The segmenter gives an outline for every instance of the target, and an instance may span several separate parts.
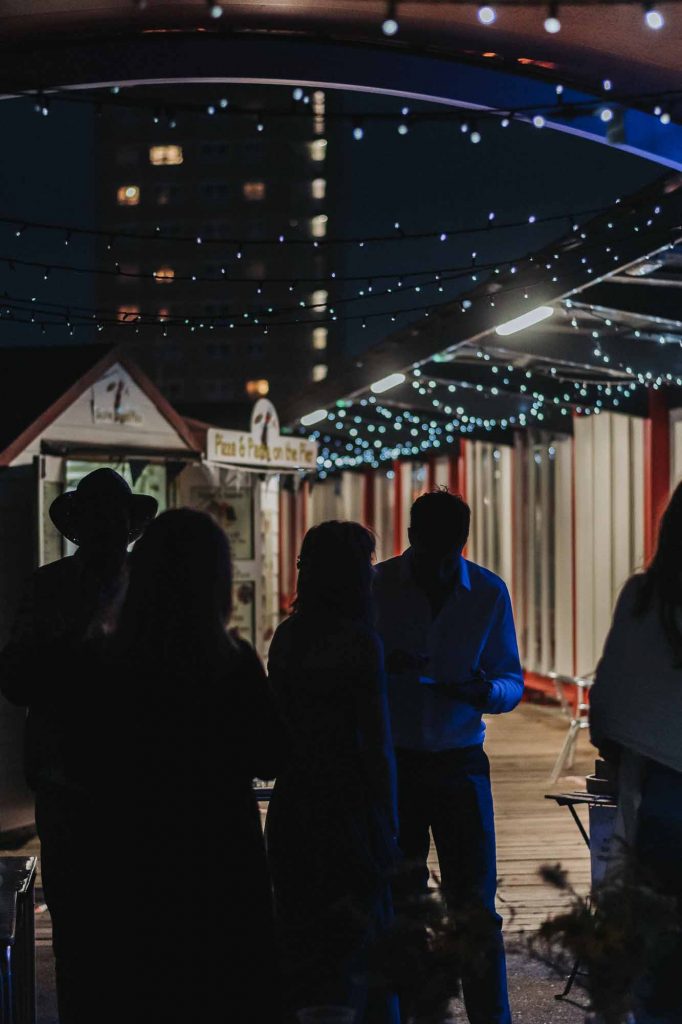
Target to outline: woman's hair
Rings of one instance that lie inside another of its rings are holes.
[[[668,641],[673,649],[676,661],[682,666],[682,630],[680,622],[682,615],[682,484],[679,484],[673,493],[660,524],[657,550],[644,575],[635,606],[635,614],[644,615],[652,606],[656,606]]]
[[[123,649],[143,650],[165,661],[178,658],[184,663],[189,658],[209,660],[224,649],[227,638],[226,628],[232,608],[232,568],[229,542],[223,531],[210,516],[202,512],[184,508],[163,513],[148,526],[131,553],[129,586],[119,622],[118,640]]]
[[[304,537],[298,563],[299,570],[296,598],[294,604],[295,611],[309,615],[355,619],[372,621],[372,559],[375,549],[375,539],[370,531],[356,522],[329,521],[311,528]]]

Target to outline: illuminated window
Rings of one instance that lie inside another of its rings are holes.
[[[259,260],[254,260],[249,265],[249,275],[254,278],[262,280],[266,277],[267,269],[265,261]]]
[[[326,305],[328,298],[328,291],[325,289],[318,289],[313,292],[310,297],[310,305],[314,307],[318,307],[320,311],[326,310]]]
[[[131,206],[135,206],[139,204],[140,200],[140,190],[139,186],[133,185],[123,185],[118,188],[117,193],[117,201],[118,205]]]
[[[327,349],[328,339],[328,329],[325,327],[316,327],[313,331],[312,335],[313,349],[320,351]]]
[[[265,379],[248,380],[245,386],[246,394],[253,398],[264,397],[268,395],[270,388],[269,381]]]
[[[324,135],[325,131],[325,111],[326,107],[325,98],[325,92],[318,90],[313,93],[314,131],[316,135]]]
[[[181,146],[177,145],[159,145],[150,147],[149,154],[150,163],[155,166],[168,165],[179,165],[183,163],[183,151]]]
[[[325,364],[316,364],[312,369],[312,380],[315,382],[320,382],[326,379],[328,374],[328,366]]]
[[[244,182],[242,189],[244,198],[250,201],[259,201],[264,199],[266,195],[266,186],[264,182],[256,181]]]
[[[318,238],[326,237],[328,217],[323,213],[312,218],[311,223],[311,232],[313,237]]]
[[[139,316],[140,310],[139,306],[135,305],[120,305],[117,310],[117,320],[122,323],[130,323],[136,321],[137,317]]]
[[[127,146],[118,148],[116,155],[117,163],[121,165],[130,165],[138,163],[138,151],[135,147]]]
[[[326,155],[327,139],[321,138],[308,143],[308,150],[310,157],[313,161],[319,162],[325,159]]]
[[[178,185],[160,184],[155,189],[155,197],[157,205],[167,205],[177,200],[180,190]]]
[[[170,310],[164,307],[158,310],[158,317],[161,322],[167,321],[170,315]]]
[[[170,267],[164,266],[154,272],[154,278],[157,283],[161,283],[163,284],[170,283],[174,280],[175,274],[174,269]]]
[[[311,183],[311,193],[313,198],[318,199],[324,199],[326,195],[326,179],[322,178],[316,178]]]

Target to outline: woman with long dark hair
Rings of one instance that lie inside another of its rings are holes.
[[[386,698],[382,645],[374,629],[371,592],[374,539],[370,532],[355,522],[326,522],[309,530],[300,551],[297,595],[292,615],[277,629],[270,651],[269,668],[271,687],[286,726],[290,745],[289,759],[277,778],[267,818],[266,837],[275,897],[276,930],[279,940],[286,998],[290,1009],[326,1003],[354,1007],[361,1022],[366,1009],[367,987],[364,959],[369,944],[388,920],[388,873],[393,859],[396,828],[395,773]]]
[[[112,665],[121,678],[129,702],[124,719],[117,716],[117,733],[128,763],[115,796],[122,815],[128,813],[137,872],[150,871],[142,913],[134,925],[134,944],[138,953],[137,978],[149,1007],[149,1020],[178,1019],[209,1019],[217,1002],[233,1020],[257,1024],[274,1018],[276,978],[272,938],[271,892],[257,804],[252,789],[252,777],[272,778],[277,771],[280,737],[263,669],[252,647],[233,639],[227,631],[232,599],[232,575],[229,543],[221,528],[205,513],[184,509],[164,513],[150,525],[132,553],[129,587],[112,653]],[[263,970],[271,976],[271,985],[262,985]]]
[[[642,879],[678,902],[682,929],[682,708],[682,485],[678,485],[661,520],[657,550],[647,570],[630,578],[621,593],[590,696],[591,738],[607,758],[619,763],[619,835],[630,848]],[[638,987],[641,1004],[637,1021],[678,1022],[682,1019],[682,990],[679,984],[679,966],[682,961],[682,943],[678,941],[665,949],[651,977]]]

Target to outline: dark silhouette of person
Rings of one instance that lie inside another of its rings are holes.
[[[630,868],[630,856],[642,882],[676,903],[678,911],[678,934],[671,929],[651,945],[649,969],[645,977],[633,980],[637,1005],[635,1015],[638,1024],[669,1024],[682,1020],[682,993],[680,987],[680,966],[682,958],[682,740],[682,485],[678,485],[662,518],[656,552],[646,571],[634,574],[623,586],[590,694],[590,725],[592,741],[609,761],[618,766],[618,818],[614,854],[617,862],[626,851],[625,867]]]
[[[209,1020],[219,1006],[235,1021],[252,1024],[278,1020],[278,990],[272,923],[272,898],[259,813],[252,785],[253,777],[274,778],[282,755],[282,736],[263,668],[253,649],[227,632],[233,593],[229,540],[219,526],[206,513],[185,509],[165,512],[152,523],[132,552],[128,593],[108,656],[109,704],[124,698],[121,707],[105,706],[105,715],[114,714],[115,730],[111,736],[111,778],[104,787],[112,803],[104,818],[123,821],[133,837],[136,862],[120,874],[128,889],[135,892],[140,874],[146,878],[144,905],[134,923],[132,987],[142,1020]],[[130,944],[128,908],[120,892],[122,913],[116,921],[120,941]],[[124,749],[126,762],[122,771],[115,755]]]
[[[364,527],[352,522],[325,522],[308,531],[301,546],[297,592],[293,614],[278,627],[269,652],[269,681],[289,735],[290,755],[276,779],[266,823],[267,849],[275,896],[275,913],[287,1007],[292,1011],[306,1006],[332,1004],[354,1007],[358,1022],[366,1020],[367,984],[364,959],[369,946],[391,917],[388,875],[395,853],[396,808],[394,763],[386,698],[382,645],[374,629],[371,586],[374,539]],[[377,996],[371,1020],[396,1020],[396,1002],[387,993]]]
[[[79,943],[71,923],[79,916],[71,911],[77,860],[88,847],[87,824],[91,812],[90,797],[82,780],[76,780],[67,769],[69,746],[65,724],[69,697],[64,691],[72,653],[87,641],[112,632],[127,584],[127,549],[157,512],[156,499],[134,494],[119,473],[104,467],[85,476],[75,490],[60,495],[50,506],[50,516],[61,533],[79,547],[76,554],[36,570],[19,611],[8,643],[0,655],[0,690],[10,702],[28,708],[25,739],[25,765],[28,782],[36,793],[36,825],[41,842],[41,869],[45,898],[51,914],[61,1024],[72,1020],[71,1010],[78,971],[74,963]]]
[[[251,647],[232,638],[227,629],[233,595],[229,542],[220,527],[205,513],[184,509],[163,513],[149,527],[130,555],[129,584],[115,634],[48,653],[62,652],[68,659],[68,675],[57,703],[40,681],[48,669],[46,657],[33,658],[34,704],[52,710],[63,738],[62,762],[68,785],[82,796],[73,828],[74,804],[49,808],[54,819],[62,811],[61,864],[59,897],[63,933],[67,936],[70,974],[65,1000],[60,992],[60,1024],[125,1021],[155,1024],[172,1020],[208,1020],[217,1005],[228,1008],[232,1019],[248,1024],[278,1021],[278,987],[272,924],[272,900],[259,813],[252,787],[253,776],[274,776],[283,742],[262,666]]]
[[[523,682],[510,600],[505,584],[498,576],[462,557],[470,526],[470,509],[462,499],[443,490],[422,495],[412,506],[409,533],[410,547],[401,555],[377,566],[374,590],[378,627],[386,648],[390,706],[398,772],[399,846],[413,870],[401,873],[401,891],[395,890],[396,900],[408,900],[427,890],[429,878],[427,863],[431,831],[437,852],[443,893],[456,923],[471,934],[472,960],[463,966],[462,989],[470,1024],[508,1024],[510,1020],[501,920],[495,908],[496,868],[494,823],[488,759],[483,749],[485,727],[481,715],[511,711],[522,697]]]

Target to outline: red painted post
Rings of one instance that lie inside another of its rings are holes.
[[[362,515],[363,525],[369,529],[374,531],[375,525],[375,471],[370,468],[366,468],[363,473],[362,510]]]
[[[460,456],[457,454],[448,457],[448,490],[453,494],[458,494],[460,486],[459,481]]]
[[[289,494],[289,564],[290,568],[289,583],[290,587],[289,604],[293,601],[296,591],[298,548],[299,544],[298,531],[298,495],[296,491],[291,491]]]
[[[431,492],[436,489],[435,476],[435,456],[431,455],[427,458],[426,477],[426,491]]]
[[[649,390],[649,414],[644,424],[644,529],[645,533],[644,540],[645,562],[649,562],[654,554],[656,547],[660,520],[669,499],[670,485],[670,429],[668,396],[664,390]]]
[[[402,552],[403,515],[402,500],[402,463],[399,461],[393,461],[394,482],[393,533],[393,548],[395,556],[399,556]]]
[[[466,446],[467,442],[461,439],[460,443],[458,475],[458,481],[459,493],[464,500],[467,501],[467,474],[466,451]]]
[[[285,523],[284,523],[286,503],[286,494],[280,485],[278,496],[279,511],[278,520],[278,531],[279,535],[278,544],[278,566],[279,588],[279,609],[282,614],[288,609],[288,596],[286,586],[287,580],[285,580],[285,554],[284,550],[285,542]]]

